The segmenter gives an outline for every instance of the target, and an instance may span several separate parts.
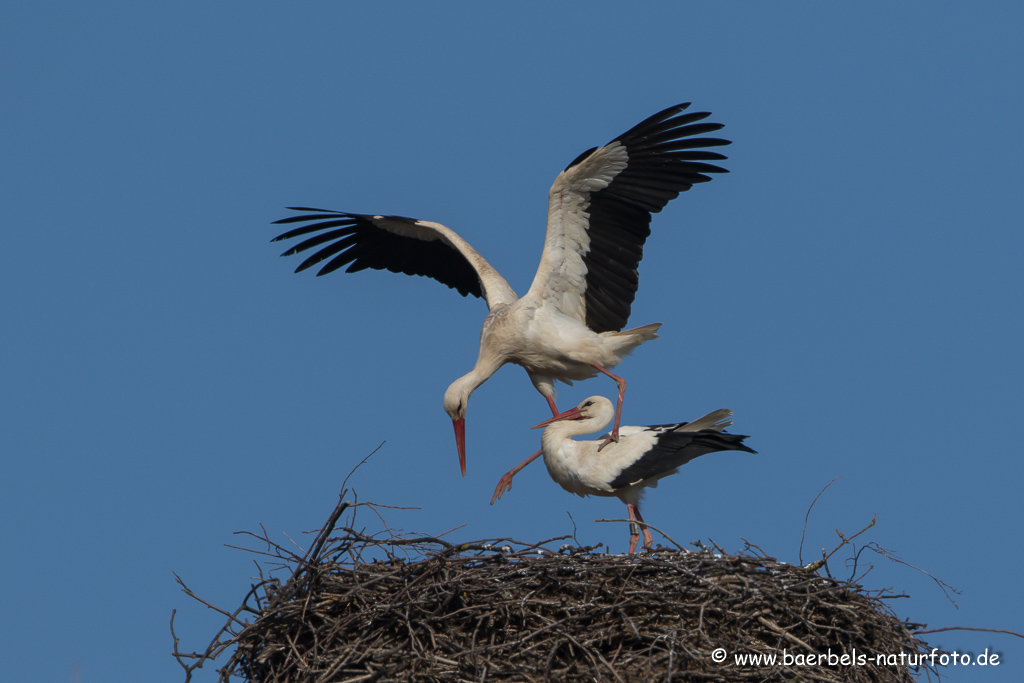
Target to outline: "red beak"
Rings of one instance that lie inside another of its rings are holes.
[[[530,429],[536,429],[545,427],[557,421],[573,419],[581,419],[581,413],[578,407],[574,407],[536,425]]]
[[[465,419],[461,418],[453,421],[453,424],[458,452],[461,471],[464,478],[466,473],[465,448]]]

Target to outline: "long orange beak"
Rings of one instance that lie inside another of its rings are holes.
[[[465,419],[461,418],[453,421],[453,424],[458,452],[461,471],[464,478],[466,474],[465,445]]]
[[[581,412],[578,407],[574,407],[536,425],[530,428],[535,429],[545,427],[557,421],[573,419],[581,419]]]

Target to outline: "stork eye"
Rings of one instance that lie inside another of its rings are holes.
[[[593,405],[593,401],[586,401],[583,405],[584,409],[586,407],[592,406]]]

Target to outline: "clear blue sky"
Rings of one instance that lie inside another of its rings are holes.
[[[530,542],[568,533],[623,553],[628,530],[592,521],[625,513],[618,500],[574,498],[557,487],[537,463],[494,508],[487,504],[499,476],[537,448],[539,434],[526,428],[550,414],[520,368],[506,366],[474,395],[468,419],[468,477],[460,478],[450,421],[440,407],[444,389],[472,366],[485,307],[430,280],[377,272],[314,278],[269,242],[288,204],[412,216],[444,222],[469,240],[520,291],[527,289],[540,255],[549,183],[569,161],[664,107],[687,100],[726,126],[730,172],[674,201],[653,223],[631,323],[664,322],[661,334],[618,367],[629,383],[623,424],[678,422],[727,406],[759,455],[731,453],[696,460],[647,496],[646,518],[681,542],[708,538],[733,551],[747,539],[780,559],[796,562],[805,512],[823,486],[840,475],[810,514],[804,561],[878,517],[866,537],[963,591],[954,608],[929,577],[871,554],[865,585],[911,595],[892,604],[901,617],[931,625],[1023,629],[1021,572],[1024,249],[1021,214],[1024,179],[1024,11],[1020,3],[372,3],[36,3],[7,3],[0,11],[0,197],[4,246],[0,253],[0,526],[4,677],[12,681],[181,681],[167,625],[175,607],[183,647],[201,649],[222,619],[179,593],[172,571],[214,604],[235,607],[255,574],[251,556],[223,546],[261,524],[283,543],[324,522],[350,469],[383,441],[387,442],[351,481],[362,500],[420,508],[387,514],[394,527],[466,540],[507,536]],[[1024,678],[1024,643],[1007,636],[952,632],[929,637],[937,647],[1004,653],[999,669],[954,669],[951,680],[989,682]],[[561,390],[560,406],[614,389],[605,377]]]

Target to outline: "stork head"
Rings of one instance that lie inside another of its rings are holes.
[[[464,477],[466,472],[465,453],[465,419],[469,398],[475,386],[471,386],[463,377],[451,384],[444,395],[444,409],[452,420],[454,429],[461,471]]]
[[[573,429],[574,432],[582,434],[599,430],[608,424],[614,416],[614,406],[611,401],[602,396],[593,396],[584,400],[577,406],[561,413],[532,427],[533,429],[544,428],[560,422],[571,421],[579,424],[579,429]]]

